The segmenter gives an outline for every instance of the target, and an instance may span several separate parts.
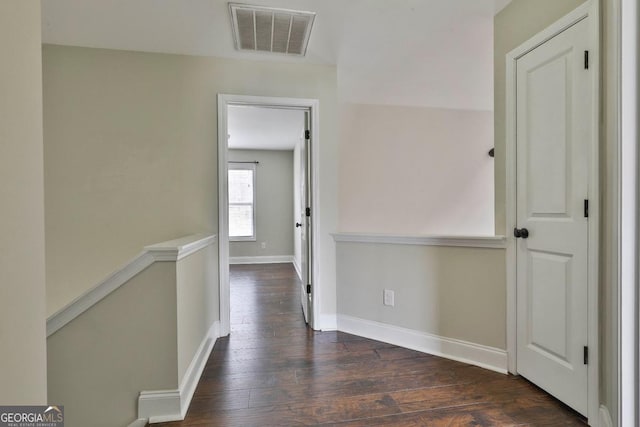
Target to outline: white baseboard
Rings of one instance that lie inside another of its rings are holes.
[[[507,374],[507,353],[503,350],[460,340],[442,337],[423,332],[345,315],[337,315],[337,330],[388,343],[477,366],[504,374]]]
[[[183,419],[181,415],[181,401],[179,388],[172,390],[141,391],[138,400],[138,417],[142,419],[148,419],[149,423],[167,422],[174,421],[179,421]]]
[[[282,263],[293,263],[294,255],[287,255],[285,256],[270,256],[238,257],[229,257],[229,264],[259,264]]]
[[[215,321],[202,341],[183,377],[179,388],[174,390],[142,391],[139,396],[138,403],[138,415],[139,419],[148,419],[149,424],[156,423],[183,420],[188,409],[194,393],[205,366],[216,340],[220,335],[220,321]]]
[[[215,321],[212,325],[201,343],[185,373],[180,385],[181,405],[181,415],[183,420],[187,411],[201,376],[211,352],[218,337],[220,337],[220,321]]]
[[[609,411],[607,407],[603,405],[600,405],[599,412],[599,426],[602,427],[613,427],[613,422]]]
[[[321,314],[316,317],[316,321],[314,325],[314,330],[329,331],[334,331],[338,329],[338,323],[336,314]]]
[[[128,425],[127,427],[146,427],[148,420],[146,419],[137,419]]]
[[[292,263],[300,280],[302,280],[302,277],[301,268],[298,261],[294,255]]]

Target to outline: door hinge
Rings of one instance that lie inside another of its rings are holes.
[[[588,363],[588,358],[589,354],[588,350],[588,346],[584,346],[583,349],[583,356],[584,364],[587,365]]]
[[[590,200],[586,199],[584,201],[584,217],[587,218],[589,217],[589,201]]]
[[[590,51],[586,50],[584,52],[584,69],[587,70],[589,69],[589,52]]]
[[[305,130],[305,139],[308,140],[310,139],[310,130]]]
[[[308,284],[306,288],[306,290],[307,294],[311,294],[311,284]]]
[[[305,213],[306,217],[310,217],[311,215],[311,211],[310,207],[308,207],[305,209]]]

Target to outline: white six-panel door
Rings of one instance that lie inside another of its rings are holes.
[[[516,139],[517,165],[516,228],[528,230],[528,237],[516,238],[517,278],[517,369],[520,374],[581,413],[587,415],[588,372],[584,354],[588,341],[588,219],[585,215],[585,204],[588,194],[592,99],[590,71],[585,64],[589,38],[588,21],[584,19],[518,59],[516,65]]]

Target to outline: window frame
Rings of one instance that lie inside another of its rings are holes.
[[[253,229],[253,236],[232,236],[229,228],[229,241],[257,241],[257,237],[256,204],[257,200],[256,177],[256,163],[236,162],[231,161],[228,163],[227,180],[227,186],[229,189],[230,185],[229,172],[232,170],[248,170],[252,171],[253,191],[252,213]],[[250,204],[246,203],[232,203],[229,199],[228,206],[229,226],[231,222],[231,217],[230,210],[232,206],[237,205],[241,206]]]

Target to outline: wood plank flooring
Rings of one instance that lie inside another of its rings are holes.
[[[339,332],[314,332],[305,326],[299,299],[299,284],[294,268],[289,264],[231,266],[231,335],[217,340],[184,421],[158,424],[162,426],[280,426],[307,425],[370,426],[584,426],[584,419],[524,379],[505,375],[387,344]]]

